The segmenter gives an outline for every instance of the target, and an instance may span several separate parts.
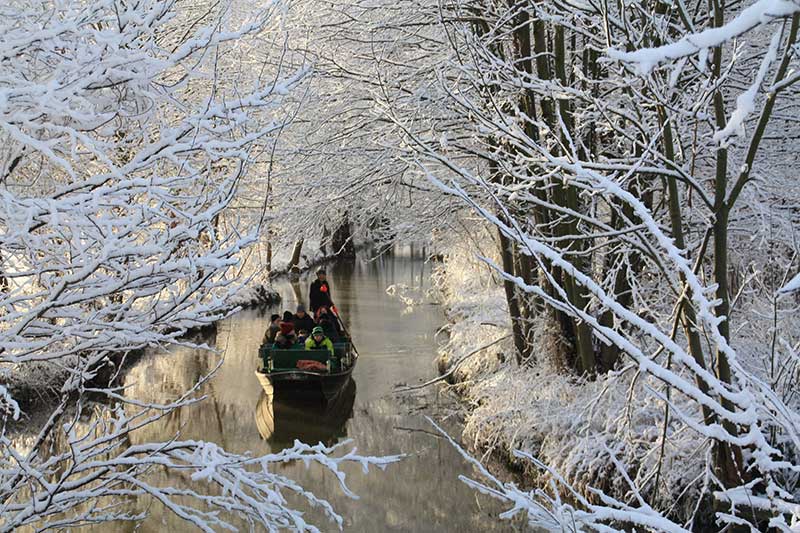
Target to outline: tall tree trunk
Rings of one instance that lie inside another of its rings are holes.
[[[616,301],[626,309],[630,309],[632,302],[632,293],[628,278],[631,268],[635,273],[641,269],[637,265],[641,262],[635,261],[639,254],[615,250],[608,253],[604,259],[605,270],[610,271],[616,269],[614,281],[613,292]],[[620,348],[615,344],[602,344],[600,348],[600,363],[601,371],[606,372],[612,370],[620,359]],[[610,309],[606,309],[597,321],[603,326],[609,328],[614,328],[614,314]],[[627,204],[616,207],[623,211],[623,216],[634,223],[637,220],[632,208]],[[612,212],[610,226],[616,229],[622,229],[623,225],[622,217],[616,212]]]
[[[544,303],[539,297],[518,291],[520,302],[520,312],[522,324],[522,330],[525,340],[525,350],[523,354],[523,359],[529,361],[533,353],[534,319],[543,313]],[[518,245],[517,248],[517,258],[518,270],[524,282],[528,285],[533,285],[537,274],[532,258],[528,255],[520,252]]]
[[[553,69],[549,59],[549,53],[547,43],[547,30],[544,20],[535,17],[532,24],[534,56],[535,58],[536,74],[538,78],[546,81],[554,78]],[[574,323],[572,319],[565,313],[554,308],[552,310],[553,318],[561,333],[562,338],[573,345],[573,349],[577,346]],[[542,98],[539,102],[542,118],[551,131],[558,131],[555,103],[551,98]],[[562,272],[560,268],[549,265],[549,275],[558,283],[562,278]],[[553,200],[557,203],[563,202],[560,196],[558,179],[553,184]],[[553,223],[551,227],[553,236],[558,236],[563,232],[561,223]],[[561,353],[560,357],[567,366],[575,367],[574,358]]]
[[[5,270],[3,268],[3,257],[1,252],[0,255],[0,293],[7,293],[9,290],[9,283],[7,278],[5,274]]]
[[[715,220],[713,229],[714,241],[714,278],[717,285],[716,296],[718,303],[715,310],[717,317],[723,318],[718,325],[718,331],[728,344],[730,337],[730,303],[728,287],[728,226],[729,208],[727,196],[728,151],[721,143],[716,153],[715,194]],[[741,451],[738,447],[722,442],[717,442],[715,453],[715,465],[718,477],[725,487],[735,487],[742,482],[742,460]],[[716,354],[716,375],[723,383],[731,383],[731,371],[727,355],[718,344]],[[718,130],[724,129],[727,120],[722,92],[716,88],[713,98],[716,126]],[[724,6],[717,0],[712,1],[714,26],[718,28],[724,24]],[[713,79],[719,79],[721,71],[722,57],[722,46],[717,46],[713,53]],[[727,432],[734,436],[738,434],[736,425],[725,418],[722,422]],[[735,406],[729,399],[722,398],[722,406],[731,411],[735,411]]]
[[[519,2],[519,0],[508,0],[509,6],[515,13],[514,29],[515,63],[527,76],[534,76],[532,41],[531,37],[532,25],[526,2]],[[532,353],[533,321],[535,316],[544,312],[544,302],[536,296],[517,291],[518,304],[525,349],[517,354],[523,360],[528,360]],[[526,117],[523,127],[527,136],[537,142],[540,136],[535,121],[537,116],[535,92],[530,87],[521,93],[519,105]],[[532,258],[515,243],[515,264],[518,274],[526,284],[533,285],[534,279],[543,287],[548,287],[547,283],[542,284],[543,276],[539,275],[538,268]],[[533,218],[533,228],[546,232],[547,213],[541,205],[534,204],[527,208],[520,208],[519,218],[528,221]],[[540,201],[546,200],[547,194],[544,187],[536,186],[532,192]],[[535,176],[538,168],[530,168],[528,173]]]
[[[327,225],[323,225],[322,230],[322,237],[320,245],[320,250],[324,256],[329,255],[329,248],[331,236],[331,232]]]
[[[575,329],[576,349],[581,372],[593,373],[597,370],[590,326],[585,321],[573,320]],[[567,61],[565,43],[564,26],[557,25],[554,32],[554,44],[555,72],[562,85],[566,87],[569,83],[566,66]],[[576,309],[585,310],[588,305],[588,300],[584,294],[582,289],[570,272],[565,271],[565,283],[570,302]],[[577,190],[572,186],[563,184],[562,180],[557,180],[555,191],[563,198],[559,205],[565,206],[573,212],[580,212],[581,208]],[[564,249],[569,250],[572,254],[570,261],[578,271],[586,272],[587,259],[584,254],[586,249],[585,240],[575,239],[565,243]],[[572,138],[576,138],[571,104],[566,101],[562,101],[558,108],[561,120]],[[563,226],[560,236],[579,235],[578,222],[575,218],[570,218]],[[562,135],[562,142],[564,146],[569,146],[568,140]],[[561,131],[555,123],[553,131]]]
[[[512,324],[512,330],[514,343],[516,350],[516,358],[518,363],[522,363],[528,352],[528,348],[524,332],[518,296],[515,284],[508,280],[504,280],[504,290]],[[516,275],[513,246],[512,241],[499,230],[499,235],[503,270],[510,275]]]
[[[342,257],[355,257],[355,247],[353,243],[352,233],[352,229],[348,214],[345,213],[341,222],[334,232],[331,238],[332,248],[333,253]]]
[[[681,322],[688,341],[690,354],[698,365],[703,369],[707,368],[698,325],[695,310],[689,298],[684,295],[684,300],[680,302],[678,312],[682,315]],[[672,235],[676,246],[681,250],[686,250],[678,185],[675,176],[667,176],[668,204]],[[671,123],[664,107],[658,109],[659,118],[663,132],[664,153],[670,162],[675,163],[675,151]],[[711,410],[706,406],[702,406],[704,420],[707,425],[713,423],[716,419]],[[697,374],[695,380],[700,390],[705,394],[709,394],[709,385]],[[679,277],[682,286],[686,287],[686,276],[680,272]]]
[[[304,239],[300,237],[295,243],[293,249],[291,258],[287,269],[291,272],[299,272],[299,264],[301,256],[302,248],[304,243]]]

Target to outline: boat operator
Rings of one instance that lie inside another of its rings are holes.
[[[324,307],[329,309],[333,308],[330,287],[326,279],[326,271],[320,268],[317,272],[317,279],[311,284],[309,297],[310,307],[312,314],[316,315],[316,311],[320,308]]]

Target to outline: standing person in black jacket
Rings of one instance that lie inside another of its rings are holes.
[[[320,268],[317,272],[317,279],[310,285],[310,295],[309,299],[311,312],[315,314],[320,307],[324,307],[331,308],[333,305],[329,284],[326,280],[326,271]]]

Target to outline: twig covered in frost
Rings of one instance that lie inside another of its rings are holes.
[[[282,3],[268,1],[244,20],[233,3],[215,3],[207,9],[182,3],[147,0],[131,3],[103,0],[87,3],[15,3],[2,7],[0,54],[0,351],[0,400],[4,430],[0,438],[0,529],[73,527],[115,520],[144,520],[122,503],[146,497],[202,531],[233,530],[244,524],[251,529],[317,531],[285,498],[290,492],[321,508],[341,528],[342,520],[325,500],[273,470],[289,460],[317,464],[336,475],[342,490],[352,498],[340,466],[346,463],[383,467],[398,459],[361,456],[344,444],[331,448],[298,443],[284,452],[261,456],[233,454],[212,443],[178,440],[132,444],[130,435],[202,399],[196,395],[202,379],[189,391],[176,392],[176,400],[160,404],[127,397],[112,381],[124,351],[173,343],[189,329],[224,318],[241,283],[226,274],[257,236],[228,213],[244,175],[284,125],[286,98],[305,78],[307,68],[270,70],[264,35],[281,32]],[[11,392],[22,385],[60,388],[60,398],[41,427],[27,426],[27,438],[15,439],[7,422],[20,417],[20,407]],[[183,481],[177,486],[153,474],[167,470]]]
[[[554,471],[528,453],[515,450],[514,457],[530,461],[544,472],[549,479],[547,489],[539,488],[529,491],[521,490],[514,482],[504,482],[491,473],[488,469],[466,451],[432,420],[427,419],[480,475],[482,481],[463,475],[459,475],[460,480],[477,491],[510,504],[512,508],[500,514],[501,519],[511,519],[522,513],[526,515],[528,525],[534,528],[544,528],[548,531],[591,532],[623,532],[628,525],[640,528],[645,531],[679,533],[686,533],[690,531],[662,516],[640,500],[640,507],[632,507],[607,496],[600,491],[594,491],[604,505],[593,505]],[[559,495],[562,490],[568,492],[583,508],[577,508],[562,500]]]
[[[786,294],[794,292],[800,290],[800,273],[791,279],[788,283],[781,288],[778,292],[782,294]]]
[[[736,135],[741,138],[745,138],[745,122],[750,114],[754,111],[756,103],[756,97],[759,90],[765,79],[771,64],[778,58],[778,48],[781,41],[781,31],[777,31],[773,37],[753,82],[747,90],[737,97],[737,106],[731,115],[725,127],[714,134],[714,140],[723,144],[725,144],[730,136]]]
[[[611,48],[607,52],[609,57],[621,61],[638,64],[640,71],[647,74],[656,66],[665,62],[672,61],[716,47],[733,40],[751,31],[758,26],[780,19],[788,17],[800,11],[800,3],[796,0],[759,0],[743,10],[732,20],[717,28],[713,28],[687,35],[677,42],[654,48],[642,48],[636,51],[626,52]]]
[[[779,337],[796,346],[796,333],[772,319],[773,339],[765,343],[757,330],[766,291],[751,289],[755,279],[776,280],[775,272],[796,271],[796,220],[791,148],[797,136],[796,99],[784,98],[795,79],[790,70],[796,59],[800,3],[790,0],[758,0],[746,6],[679,2],[668,9],[631,2],[608,4],[509,3],[490,0],[464,0],[440,8],[451,57],[436,73],[442,116],[465,116],[460,137],[434,125],[424,129],[402,106],[421,111],[428,105],[383,84],[382,112],[403,134],[397,148],[430,184],[469,207],[497,233],[498,255],[475,252],[501,281],[518,363],[533,362],[532,381],[553,361],[587,389],[594,380],[628,379],[612,372],[628,361],[638,369],[618,420],[576,420],[579,436],[562,444],[612,442],[614,452],[594,461],[589,450],[574,453],[582,459],[564,475],[583,496],[593,491],[578,480],[603,473],[603,467],[621,470],[599,506],[577,505],[613,528],[615,520],[657,530],[663,516],[665,527],[678,528],[678,516],[692,523],[694,504],[676,512],[674,498],[695,498],[704,524],[770,526],[789,532],[792,519],[788,510],[800,500],[796,479],[800,471],[800,417],[794,393],[779,392],[779,384],[794,365],[789,352],[778,354]],[[709,459],[708,483],[698,488],[696,479],[666,480],[656,456],[675,443],[674,433],[696,435],[698,441],[683,452]],[[756,124],[747,146],[740,150],[731,142],[752,121]],[[791,326],[791,298],[784,298],[781,312]],[[556,439],[531,430],[526,439]],[[639,416],[649,423],[634,427],[628,421]],[[797,287],[780,280],[783,295]],[[511,420],[525,407],[509,407]],[[760,28],[779,19],[783,27]],[[610,50],[606,59],[591,50]],[[516,431],[502,434],[516,443]],[[523,385],[508,396],[528,392]],[[747,33],[748,46],[737,41]]]
[[[424,383],[417,385],[404,387],[397,389],[397,392],[404,392],[421,389],[446,380],[456,373],[461,365],[462,364],[471,357],[511,337],[509,335],[505,335],[496,339],[473,350],[469,353],[463,356],[457,361],[449,365],[448,371]]]
[[[55,473],[61,464],[77,461],[52,481],[41,477],[32,485],[29,499],[7,502],[3,509],[5,518],[1,531],[10,531],[29,524],[41,524],[67,514],[74,525],[127,518],[124,508],[111,513],[105,508],[94,509],[89,502],[106,497],[152,497],[172,513],[203,531],[236,530],[236,523],[246,523],[251,529],[259,525],[269,530],[318,531],[317,527],[305,521],[302,512],[293,509],[286,497],[292,492],[314,506],[321,507],[327,517],[341,528],[342,520],[327,501],[318,497],[289,478],[274,472],[277,465],[288,462],[301,461],[307,465],[315,463],[335,474],[342,490],[350,497],[358,497],[348,489],[341,466],[350,463],[360,464],[366,473],[371,465],[383,469],[400,458],[396,456],[378,458],[358,455],[354,447],[343,454],[349,443],[343,442],[331,447],[304,444],[296,441],[293,446],[275,454],[256,456],[231,454],[213,443],[193,441],[176,441],[131,445],[112,458],[97,453],[98,443],[109,440],[107,434],[95,439],[72,434],[69,438],[70,451],[50,457],[44,465]],[[155,466],[183,473],[188,482],[180,487],[159,484],[147,475]],[[22,458],[13,456],[3,459],[3,469],[20,467],[33,470]],[[127,421],[122,418],[114,421],[118,428],[125,428]]]

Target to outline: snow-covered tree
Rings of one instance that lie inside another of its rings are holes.
[[[119,503],[132,496],[149,496],[182,519],[206,531],[229,527],[232,514],[252,527],[314,530],[287,504],[283,493],[289,491],[318,504],[321,500],[272,470],[272,464],[294,459],[319,462],[334,471],[341,461],[382,462],[331,449],[299,445],[283,453],[260,457],[235,455],[209,443],[180,440],[130,445],[129,434],[200,398],[196,387],[164,405],[139,402],[114,385],[126,352],[174,342],[190,328],[206,325],[225,316],[239,284],[226,274],[257,235],[258,224],[240,225],[229,210],[250,167],[269,159],[270,148],[291,114],[286,99],[305,78],[305,69],[279,69],[267,59],[280,55],[269,48],[285,33],[281,27],[287,6],[279,2],[251,3],[159,1],[33,2],[13,0],[0,7],[0,253],[0,385],[4,431],[0,439],[0,529],[69,527],[111,520],[140,520]],[[26,409],[42,409],[38,396],[51,397],[49,414],[38,427],[24,427],[28,438],[15,440],[9,431],[26,419]],[[147,476],[156,467],[186,472],[186,486],[161,486]],[[94,410],[94,422],[86,426],[84,414]],[[327,515],[339,520],[328,505]]]
[[[454,136],[451,123],[426,122],[430,129],[417,128],[420,118],[410,110],[427,108],[431,92],[404,85],[380,96],[384,111],[403,134],[397,148],[427,172],[430,182],[471,207],[498,230],[502,262],[486,262],[504,279],[519,365],[539,365],[552,358],[561,368],[591,379],[610,370],[630,382],[630,410],[635,411],[653,396],[662,401],[661,432],[627,447],[617,434],[606,435],[626,451],[622,460],[606,452],[613,475],[629,481],[619,500],[597,493],[588,529],[607,524],[656,530],[707,525],[789,528],[798,498],[798,405],[783,381],[796,367],[796,302],[787,295],[797,268],[794,157],[798,129],[796,88],[798,3],[787,0],[763,0],[745,6],[700,2],[651,2],[585,3],[470,0],[439,5],[438,20],[452,54],[439,67],[438,116],[465,117]],[[685,485],[664,488],[663,457],[670,440],[691,431],[703,442],[694,452],[708,461],[705,486],[688,479]],[[688,492],[700,502],[696,516],[672,516],[674,498]],[[544,333],[552,340],[540,346],[530,344]]]
[[[456,221],[445,215],[462,206],[430,185],[420,173],[417,164],[394,149],[398,127],[384,113],[384,98],[422,82],[431,93],[441,92],[436,81],[436,66],[448,55],[436,17],[436,6],[425,2],[400,8],[389,3],[356,0],[304,1],[295,3],[301,7],[288,14],[287,37],[281,59],[285,64],[314,70],[304,88],[291,96],[299,102],[291,124],[282,131],[271,174],[262,173],[255,187],[263,191],[268,180],[269,198],[267,217],[275,245],[289,247],[294,242],[309,251],[299,240],[323,241],[328,253],[339,251],[349,236],[385,245],[399,239],[422,241]],[[418,114],[420,130],[443,121],[436,115],[438,98],[429,98],[429,108]]]

